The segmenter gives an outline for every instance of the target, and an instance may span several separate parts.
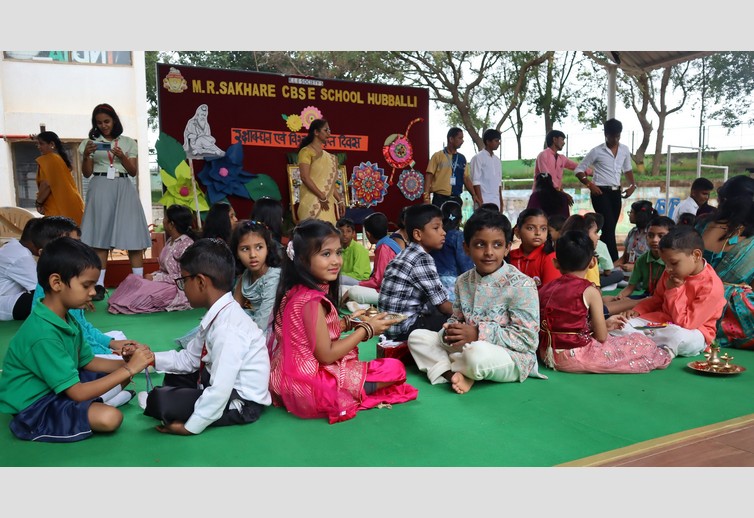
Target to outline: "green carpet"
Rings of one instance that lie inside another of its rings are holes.
[[[0,413],[0,466],[47,467],[210,467],[371,467],[536,467],[553,466],[654,438],[754,413],[754,401],[749,395],[754,385],[754,354],[749,351],[732,351],[734,362],[750,370],[736,376],[722,377],[703,376],[685,367],[690,358],[676,358],[667,369],[642,375],[585,375],[561,373],[543,369],[550,380],[528,379],[523,384],[478,382],[468,394],[457,396],[447,385],[433,386],[414,368],[409,368],[409,382],[420,390],[418,400],[391,407],[363,411],[350,421],[329,426],[326,420],[302,420],[277,407],[267,408],[258,422],[245,426],[210,428],[196,437],[180,437],[161,434],[154,429],[158,421],[143,415],[134,400],[122,408],[125,416],[122,428],[110,435],[98,434],[81,442],[65,444],[31,443],[18,440],[8,431],[9,415]],[[109,315],[104,302],[97,302],[95,312],[88,313],[89,321],[103,331],[116,329],[161,351],[175,347],[171,340],[198,324],[204,310],[146,315]],[[20,322],[0,322],[0,361]],[[361,346],[361,358],[366,361],[375,357],[375,339]],[[135,377],[136,390],[145,390],[144,375]],[[161,375],[151,376],[159,384]]]

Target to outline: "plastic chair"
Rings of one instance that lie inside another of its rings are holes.
[[[668,217],[673,218],[673,214],[675,209],[680,202],[680,198],[676,197],[674,197],[669,199],[668,216]]]
[[[659,215],[665,215],[666,209],[666,201],[663,197],[662,199],[658,199],[655,204],[655,209]]]

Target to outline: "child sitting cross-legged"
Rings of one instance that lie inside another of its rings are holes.
[[[354,221],[349,218],[343,217],[337,221],[336,226],[340,232],[341,239],[341,243],[343,250],[343,265],[340,283],[345,286],[351,286],[356,285],[360,282],[369,278],[371,271],[370,259],[368,250],[360,243],[356,239],[357,234]]]
[[[515,236],[521,240],[519,248],[511,251],[508,257],[509,263],[534,280],[538,288],[557,278],[561,275],[553,264],[552,256],[545,251],[545,246],[548,236],[548,218],[543,210],[535,208],[527,208],[519,214],[514,231]]]
[[[387,338],[394,341],[405,341],[413,330],[418,329],[440,330],[452,312],[452,304],[448,299],[447,291],[441,281],[434,261],[428,251],[442,249],[445,238],[441,208],[430,204],[411,205],[406,212],[405,223],[409,241],[409,245],[388,264],[379,294],[378,307],[380,311],[403,314],[407,319],[388,328],[384,333]]]
[[[78,240],[68,237],[59,237],[46,246],[37,265],[38,280],[45,292],[43,300],[37,304],[11,341],[4,360],[0,384],[0,412],[14,414],[9,428],[18,439],[45,442],[72,442],[87,439],[94,433],[113,432],[119,428],[124,417],[121,411],[107,403],[113,393],[118,393],[132,380],[133,376],[151,363],[154,356],[147,348],[141,348],[127,361],[95,357],[77,323],[69,314],[69,310],[82,307],[92,300],[100,272],[100,259],[93,249]]]
[[[441,281],[446,289],[450,302],[454,302],[454,285],[459,275],[473,268],[474,264],[465,250],[463,233],[461,229],[462,209],[460,204],[452,199],[441,204],[441,210],[443,214],[443,227],[446,233],[444,245],[440,250],[433,250],[429,252],[433,259]]]
[[[380,334],[397,320],[382,313],[368,319],[362,309],[340,319],[336,305],[338,301],[340,270],[343,262],[340,235],[332,223],[317,219],[305,219],[296,226],[286,249],[275,308],[274,335],[276,342],[273,347],[270,386],[274,404],[301,418],[327,418],[330,424],[354,418],[358,411],[372,408],[384,403],[396,404],[416,399],[418,391],[406,382],[405,368],[399,359],[383,358],[360,362],[358,344]]]
[[[355,286],[340,288],[345,291],[343,301],[349,299],[361,304],[377,305],[379,297],[379,292],[387,265],[396,255],[402,251],[401,247],[392,237],[388,236],[388,218],[383,212],[374,212],[365,218],[363,225],[365,233],[370,243],[375,245],[373,270],[369,278],[360,282]]]
[[[269,390],[270,361],[263,332],[246,313],[231,293],[235,272],[235,260],[227,244],[219,238],[204,238],[196,241],[187,248],[179,260],[181,277],[174,279],[178,289],[184,292],[192,307],[207,309],[196,334],[184,349],[158,352],[154,355],[154,366],[157,371],[166,372],[162,386],[139,394],[139,403],[144,409],[144,414],[160,420],[157,431],[179,435],[199,434],[208,427],[252,423],[258,420],[263,410],[271,401]],[[142,347],[125,346],[122,351],[125,358]]]
[[[622,337],[609,336],[608,329],[621,325],[616,316],[606,322],[603,312],[601,293],[592,282],[586,279],[587,272],[597,261],[592,239],[583,231],[571,230],[561,235],[556,243],[556,262],[563,276],[539,289],[539,304],[541,323],[539,349],[539,355],[546,366],[560,371],[582,373],[643,373],[667,367],[673,357],[668,351],[658,346],[644,334],[635,332]]]
[[[474,263],[474,267],[459,276],[455,284],[456,298],[453,304],[453,313],[439,333],[423,329],[413,330],[408,339],[408,347],[419,369],[426,372],[431,384],[450,383],[453,390],[460,394],[468,392],[477,380],[504,382],[523,381],[529,376],[543,377],[538,374],[536,354],[539,317],[537,287],[532,279],[503,260],[509,250],[512,236],[511,226],[505,214],[484,209],[477,209],[464,226],[464,248]]]
[[[714,269],[703,259],[704,243],[702,237],[695,229],[685,226],[677,226],[660,240],[660,251],[665,267],[652,296],[644,299],[632,309],[617,316],[624,324],[622,329],[610,332],[614,334],[624,334],[650,325],[650,329],[644,329],[657,344],[665,347],[675,356],[695,356],[705,350],[716,336],[718,320],[721,316],[726,303],[723,284]]]
[[[647,242],[650,250],[640,256],[636,262],[627,286],[622,289],[616,296],[603,296],[603,301],[609,315],[615,315],[633,308],[638,304],[640,300],[653,294],[660,277],[665,269],[665,265],[661,257],[659,244],[662,238],[676,225],[671,218],[664,216],[656,216],[650,222],[647,234]],[[632,295],[636,289],[644,291],[637,295]]]

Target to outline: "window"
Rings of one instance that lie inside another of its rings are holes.
[[[12,150],[14,169],[14,179],[16,190],[16,205],[25,209],[35,210],[35,201],[38,190],[36,182],[37,166],[36,159],[40,154],[34,141],[20,141],[12,143]],[[73,167],[74,182],[85,200],[88,181],[82,178],[77,150],[78,142],[73,143],[64,143]]]
[[[57,63],[80,64],[105,65],[123,65],[130,66],[132,63],[130,51],[107,51],[103,50],[93,51],[85,50],[87,51],[4,51],[4,58],[10,60],[15,60],[30,61],[42,63]]]

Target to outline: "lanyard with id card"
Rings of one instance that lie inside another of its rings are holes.
[[[106,176],[108,180],[114,180],[116,177],[117,171],[114,165],[114,156],[110,150],[107,151],[109,161],[109,165],[107,171],[107,176]],[[116,138],[115,143],[117,147],[117,140]]]

